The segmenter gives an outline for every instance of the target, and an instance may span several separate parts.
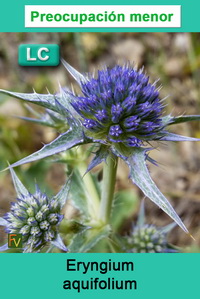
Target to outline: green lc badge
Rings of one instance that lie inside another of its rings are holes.
[[[19,65],[24,66],[56,66],[59,64],[60,58],[60,49],[58,45],[56,44],[21,44],[18,48],[18,61]]]

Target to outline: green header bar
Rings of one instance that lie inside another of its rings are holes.
[[[77,5],[77,13],[79,13],[79,5],[94,5],[94,1],[89,0],[87,1],[70,1],[60,0],[56,1],[52,0],[47,0],[37,1],[31,0],[27,1],[23,0],[19,1],[11,0],[9,1],[4,1],[1,5],[0,30],[2,32],[80,32],[78,31],[87,32],[155,32],[199,32],[200,30],[199,14],[200,8],[200,2],[192,0],[191,1],[185,0],[155,0],[150,2],[149,0],[143,1],[133,1],[129,0],[123,1],[109,1],[103,0],[96,3],[95,1],[95,5],[111,5],[111,11],[108,13],[112,13],[112,6],[121,5],[181,5],[181,28],[119,28],[85,28],[81,26],[77,28],[25,28],[25,5]]]

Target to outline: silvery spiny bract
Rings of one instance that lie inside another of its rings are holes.
[[[145,224],[144,205],[144,200],[141,204],[140,211],[138,217],[137,225],[133,227],[132,231],[130,235],[131,236],[126,237],[128,252],[141,253],[166,253],[177,252],[167,241],[167,234],[174,228],[175,224],[176,223],[173,223],[164,227],[160,228],[155,226],[156,225]]]
[[[58,194],[52,198],[48,198],[46,194],[42,193],[36,184],[36,190],[34,194],[29,193],[19,180],[14,171],[11,168],[11,172],[18,198],[16,202],[12,203],[10,211],[2,218],[0,218],[0,225],[5,226],[5,231],[8,233],[22,234],[23,252],[38,252],[45,246],[51,244],[67,252],[67,250],[58,232],[58,226],[63,218],[61,214],[61,210],[67,198],[68,188],[69,181]],[[0,248],[0,252],[8,249],[8,245],[6,244]]]
[[[82,95],[77,95],[69,90],[60,87],[60,91],[55,94],[38,94],[35,92],[31,94],[26,94],[1,90],[0,91],[23,100],[30,103],[34,103],[43,107],[61,117],[64,121],[63,126],[67,123],[69,128],[66,132],[61,134],[53,141],[31,155],[11,165],[13,167],[40,159],[65,151],[78,145],[92,143],[99,145],[94,158],[88,167],[88,171],[102,162],[105,162],[108,156],[120,157],[128,165],[130,172],[130,178],[143,192],[148,197],[166,213],[187,233],[189,232],[169,202],[155,185],[150,176],[148,169],[146,165],[146,161],[157,163],[151,159],[148,152],[154,148],[149,147],[150,141],[199,141],[199,139],[187,137],[168,132],[166,129],[167,126],[194,120],[200,120],[200,116],[182,116],[174,117],[170,115],[163,116],[163,100],[160,99],[159,93],[154,84],[150,84],[147,76],[140,69],[139,71],[133,68],[128,64],[122,67],[118,65],[112,68],[105,68],[97,73],[96,77],[90,74],[82,75],[67,63],[63,61],[65,67],[78,83],[81,89]],[[41,123],[45,124],[44,118]],[[46,125],[50,125],[47,120]]]

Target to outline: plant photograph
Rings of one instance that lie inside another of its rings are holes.
[[[200,252],[200,51],[200,33],[130,33],[89,32],[61,33],[33,33],[0,33],[0,253],[163,253],[191,253]],[[18,62],[18,47],[23,44],[57,44],[60,48],[60,62],[58,66],[20,66]]]

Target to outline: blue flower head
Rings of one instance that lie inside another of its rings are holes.
[[[163,107],[159,97],[159,93],[155,85],[149,84],[149,78],[140,70],[138,71],[129,65],[123,66],[118,65],[112,68],[108,68],[98,71],[97,78],[91,78],[86,81],[81,81],[81,89],[83,96],[76,96],[72,97],[71,105],[81,117],[81,121],[83,125],[87,130],[86,134],[96,139],[101,140],[109,144],[122,143],[129,147],[137,147],[141,146],[143,142],[157,138],[158,133],[164,133],[161,115]]]
[[[154,225],[150,225],[145,223],[144,202],[145,201],[142,201],[139,214],[138,217],[137,225],[133,227],[131,234],[127,237],[125,238],[127,243],[128,252],[141,253],[166,253],[177,252],[177,251],[172,245],[168,243],[167,239],[167,235],[173,228],[177,224],[173,223],[161,228]]]
[[[17,201],[11,204],[10,212],[6,213],[4,217],[0,219],[0,225],[5,225],[5,232],[10,233],[22,234],[23,252],[36,252],[40,251],[43,247],[47,245],[52,244],[60,248],[65,251],[67,251],[67,249],[63,243],[61,238],[58,232],[58,226],[63,218],[63,215],[61,215],[61,210],[63,206],[64,202],[64,191],[66,192],[68,188],[68,184],[62,189],[58,195],[52,198],[48,198],[46,194],[42,193],[36,184],[36,190],[34,194],[29,193],[22,184],[17,177],[13,170],[11,170],[12,175],[18,196]],[[0,248],[0,251],[8,249],[7,244]]]

